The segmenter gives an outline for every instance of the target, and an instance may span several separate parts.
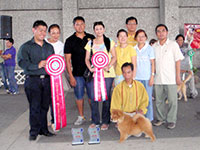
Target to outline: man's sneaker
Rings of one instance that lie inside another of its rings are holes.
[[[157,121],[153,121],[153,125],[156,126],[160,126],[165,123],[165,121],[155,120]]]
[[[83,123],[85,120],[84,116],[78,116],[78,118],[75,122],[74,125],[79,125],[83,124]]]
[[[11,94],[16,95],[20,94],[18,93],[20,92],[14,92]]]
[[[172,122],[170,123],[168,123],[167,126],[168,129],[174,129],[176,126],[176,124]]]
[[[190,93],[189,98],[194,99],[198,96],[198,94],[194,94]]]
[[[6,92],[7,94],[11,94],[11,93],[7,88]]]

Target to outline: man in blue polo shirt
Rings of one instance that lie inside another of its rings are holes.
[[[7,49],[4,52],[2,56],[2,57],[4,60],[4,68],[6,76],[7,80],[8,79],[9,84],[8,88],[9,86],[9,92],[12,94],[17,94],[19,93],[18,88],[18,86],[15,78],[15,74],[14,72],[16,64],[15,62],[16,50],[13,45],[14,44],[14,40],[11,38],[7,39],[6,40],[6,45]]]
[[[0,44],[0,74],[2,81],[4,85],[4,87],[7,93],[9,94],[10,93],[8,89],[8,85],[7,85],[5,73],[4,64],[4,59],[2,57],[3,51],[3,47],[1,43]]]

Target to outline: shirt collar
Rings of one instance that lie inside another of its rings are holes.
[[[32,43],[36,43],[37,44],[34,39],[34,37],[32,37],[31,42]],[[45,39],[43,41],[45,45],[47,43]]]
[[[88,35],[89,34],[84,31],[85,35],[84,37]],[[73,36],[76,37],[77,37],[76,34],[76,32],[74,32]]]
[[[128,35],[128,37],[133,37],[134,39],[135,35],[136,34],[132,34],[132,36],[129,32]]]
[[[139,50],[138,45],[138,43],[134,48],[139,51],[143,51],[142,50],[147,48],[148,46],[148,42],[145,42],[145,43],[144,47],[140,50]]]
[[[160,41],[157,42],[157,43],[159,46],[168,45],[169,41],[168,37],[166,41],[163,45],[160,45]]]
[[[133,88],[133,83],[128,85],[124,79],[123,83],[124,82],[125,87],[131,88],[132,86]]]

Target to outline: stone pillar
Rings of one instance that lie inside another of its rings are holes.
[[[66,38],[70,36],[72,34],[73,34],[74,31],[73,24],[72,22],[74,17],[78,15],[78,0],[62,0],[62,15],[63,31],[63,42],[65,42]]]
[[[162,23],[166,25],[168,27],[169,31],[169,35],[168,35],[171,40],[174,40],[176,35],[179,33],[179,0],[160,0],[160,23]]]

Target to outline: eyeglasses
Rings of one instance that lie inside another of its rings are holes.
[[[135,23],[128,23],[128,25],[138,25]]]

